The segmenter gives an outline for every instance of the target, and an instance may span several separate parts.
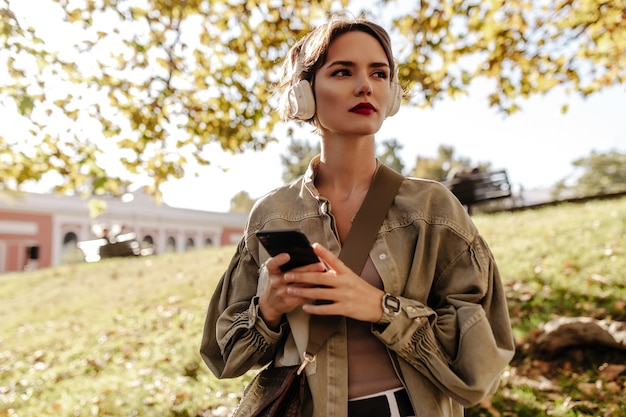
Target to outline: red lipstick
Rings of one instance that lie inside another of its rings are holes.
[[[358,104],[350,109],[350,112],[353,112],[359,114],[368,115],[372,114],[376,112],[376,109],[371,103],[365,102]]]

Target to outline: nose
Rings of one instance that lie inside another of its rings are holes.
[[[355,90],[355,94],[358,96],[363,96],[368,95],[368,96],[372,94],[372,86],[370,81],[367,76],[362,76],[357,78],[357,82]]]

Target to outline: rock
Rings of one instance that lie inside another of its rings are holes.
[[[626,351],[626,323],[612,320],[598,320],[586,317],[571,318],[567,317],[561,317],[544,324],[534,335],[531,345],[531,350],[537,357],[552,358],[565,349],[574,347],[595,346],[602,346],[607,348]]]

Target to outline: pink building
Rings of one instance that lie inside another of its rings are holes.
[[[95,218],[90,218],[88,201],[79,197],[44,194],[24,193],[17,195],[0,194],[0,273],[47,267],[82,260],[82,254],[77,248],[78,242],[99,238],[105,228],[110,233],[133,233],[142,246],[150,246],[156,254],[171,251],[180,252],[200,247],[236,244],[242,235],[248,215],[241,213],[222,213],[174,208],[164,204],[157,205],[149,195],[138,192],[127,199],[102,198],[106,203],[106,213]]]

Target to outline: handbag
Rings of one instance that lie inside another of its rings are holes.
[[[310,319],[309,339],[302,364],[285,367],[275,367],[273,363],[258,373],[244,391],[242,399],[233,413],[232,417],[301,417],[302,409],[307,386],[304,368],[315,360],[317,352],[325,342],[335,331],[341,318],[340,316],[318,316],[312,315]],[[353,224],[340,253],[339,258],[355,272],[361,272],[380,227],[404,177],[386,166],[381,165],[365,198],[355,217]]]
[[[276,367],[272,364],[257,374],[246,388],[241,401],[233,413],[233,417],[247,416],[254,417],[300,417],[305,393],[306,379],[304,372],[298,372],[300,366]]]

